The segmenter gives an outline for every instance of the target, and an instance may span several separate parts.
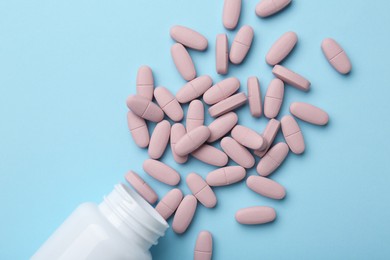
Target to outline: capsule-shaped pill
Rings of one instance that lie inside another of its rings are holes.
[[[209,137],[210,135],[210,131],[207,126],[200,126],[186,134],[176,143],[175,148],[174,148],[176,153],[181,156],[184,156],[191,153],[197,149],[203,144],[204,144]]]
[[[203,51],[207,49],[208,43],[207,39],[201,34],[198,32],[194,30],[183,26],[177,25],[172,27],[170,31],[170,35],[176,42],[180,43],[185,46],[196,50]]]
[[[268,118],[274,118],[278,115],[283,101],[284,93],[284,82],[279,79],[273,79],[270,84],[267,90],[264,101],[264,115]]]
[[[334,69],[338,71],[338,72],[342,74],[346,74],[350,72],[352,68],[352,66],[350,60],[347,55],[343,49],[334,39],[330,38],[325,38],[327,39],[324,39],[321,45],[322,50],[325,56]]]
[[[228,166],[226,167],[220,168],[209,173],[208,174],[206,178],[206,182],[211,186],[224,186],[233,184],[238,182],[242,180],[246,175],[246,169],[240,166]]]
[[[171,48],[171,54],[176,67],[179,72],[184,79],[188,81],[193,80],[196,76],[196,71],[192,59],[190,55],[183,45],[179,43],[175,43]]]
[[[234,64],[240,64],[244,60],[248,53],[252,43],[254,35],[254,32],[251,26],[246,25],[242,27],[241,27],[239,31],[237,33],[231,46],[229,57],[231,62]]]
[[[153,122],[160,122],[164,117],[164,113],[159,106],[142,96],[138,95],[132,95],[128,97],[126,102],[129,109],[135,114],[140,117]]]
[[[225,153],[218,149],[210,145],[204,144],[198,148],[198,149],[191,153],[192,156],[198,160],[199,160],[207,164],[219,167],[225,166],[228,162],[228,157]]]
[[[281,120],[281,125],[283,136],[291,151],[296,154],[301,154],[304,152],[305,148],[305,144],[303,136],[300,128],[298,124],[295,119],[291,116],[289,115],[285,115]]]
[[[183,156],[179,156],[175,151],[175,146],[178,141],[186,134],[186,130],[183,124],[179,123],[175,123],[171,128],[170,143],[171,149],[173,156],[174,160],[178,163],[182,164],[188,161],[188,157],[187,155]]]
[[[269,65],[273,66],[279,63],[285,59],[288,56],[295,46],[298,40],[297,34],[294,32],[288,32],[284,34],[272,45],[266,56],[266,61]]]
[[[218,34],[216,38],[216,70],[218,74],[223,74],[221,75],[227,74],[228,70],[229,57],[228,50],[228,39],[226,34]]]
[[[225,153],[235,162],[241,166],[245,168],[252,168],[255,163],[255,160],[251,153],[243,146],[233,139],[234,138],[228,137],[224,137],[221,141],[220,145]]]
[[[274,221],[276,217],[276,213],[274,209],[270,207],[262,206],[256,206],[252,207],[244,208],[236,212],[235,218],[237,222],[248,225],[263,224],[268,223]]]
[[[234,77],[230,77],[219,82],[210,88],[204,93],[203,98],[203,99],[206,104],[211,105],[215,104],[229,97],[236,92],[239,88],[240,87],[240,83],[238,79]]]
[[[266,177],[274,171],[280,166],[287,156],[289,151],[289,148],[287,144],[283,142],[279,142],[270,149],[266,154],[260,161],[256,169],[259,175]]]
[[[142,66],[138,69],[136,81],[136,85],[137,95],[138,95],[142,96],[151,101],[153,98],[154,84],[154,80],[152,71],[150,67],[146,66]]]
[[[262,0],[257,4],[255,12],[258,16],[264,18],[272,15],[280,11],[285,8],[289,3],[290,5],[291,0]]]
[[[235,29],[238,23],[241,11],[241,4],[242,6],[241,0],[226,0],[224,1],[223,14],[223,24],[225,28],[231,30]]]
[[[186,181],[187,185],[191,191],[192,193],[198,200],[201,204],[208,208],[214,208],[217,202],[217,199],[214,193],[208,184],[204,181],[202,177],[195,173],[191,173],[187,176]]]
[[[179,205],[183,198],[183,194],[180,189],[175,188],[175,189],[170,190],[159,202],[156,206],[155,208],[158,213],[166,220],[173,214]]]
[[[266,154],[268,150],[271,146],[280,128],[280,123],[279,121],[275,119],[271,119],[268,123],[262,135],[265,141],[266,145],[264,149],[262,150],[257,150],[254,152],[257,156],[262,157]]]
[[[204,108],[203,103],[199,100],[192,100],[188,108],[186,119],[186,128],[187,132],[189,132],[198,127],[203,125],[204,123]]]
[[[232,130],[231,134],[234,139],[239,143],[244,146],[250,149],[256,150],[260,150],[265,148],[266,143],[264,141],[262,136],[253,130],[247,127],[240,125],[236,125]]]
[[[238,120],[238,116],[233,112],[229,112],[215,119],[208,127],[211,133],[209,138],[206,142],[213,142],[219,139],[224,136],[237,124]]]
[[[250,110],[251,115],[254,117],[261,117],[262,113],[262,105],[261,96],[260,85],[258,80],[257,77],[253,76],[249,77],[247,81],[248,99]]]
[[[157,102],[160,107],[171,120],[176,121],[181,121],[183,118],[184,113],[182,108],[179,103],[173,95],[167,88],[161,86],[156,88],[154,92],[154,96]]]
[[[131,111],[128,111],[127,116],[128,127],[131,133],[133,139],[137,146],[141,147],[139,148],[144,148],[148,146],[150,138],[148,128],[144,119],[136,115]]]
[[[310,82],[302,76],[284,67],[279,65],[275,65],[272,71],[273,74],[287,84],[288,84],[295,87],[300,90],[304,91],[308,91],[310,88]]]
[[[148,159],[144,161],[143,166],[144,171],[151,176],[157,180],[166,184],[174,186],[178,184],[180,181],[180,176],[178,172],[169,166],[157,160],[152,159]]]
[[[312,124],[319,125],[325,125],[329,122],[329,117],[327,113],[323,110],[317,107],[307,103],[301,102],[295,102],[290,105],[290,112],[296,117],[302,120]]]
[[[274,199],[282,199],[284,198],[286,193],[284,187],[278,183],[268,178],[260,176],[251,176],[247,179],[246,183],[249,188],[255,192],[263,196]]]
[[[186,195],[180,203],[173,218],[172,227],[175,233],[181,234],[185,232],[191,223],[195,213],[197,205],[197,200],[195,196],[191,195]]]
[[[139,194],[147,201],[151,204],[153,204],[158,200],[158,196],[154,190],[136,173],[132,171],[130,171],[124,176],[127,181],[137,192]]]
[[[211,260],[212,258],[213,244],[212,236],[210,232],[206,231],[201,231],[198,235],[196,242],[194,253],[194,260]]]
[[[163,154],[165,150],[169,140],[171,128],[169,121],[165,120],[163,120],[156,125],[151,136],[148,151],[150,158],[155,159],[159,159]]]
[[[191,101],[199,97],[205,93],[211,86],[212,85],[212,81],[211,77],[207,75],[203,75],[194,79],[187,83],[178,91],[176,95],[176,99],[181,103],[186,103]]]
[[[208,109],[210,116],[215,117],[217,117],[224,114],[236,109],[243,105],[247,102],[247,98],[245,94],[241,92],[231,96],[230,97],[219,102],[215,104]]]

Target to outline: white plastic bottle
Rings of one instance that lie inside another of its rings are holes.
[[[110,194],[99,205],[92,203],[85,203],[80,205],[51,236],[31,258],[33,260],[128,260],[137,260],[152,259],[149,249],[151,246],[156,244],[159,237],[163,236],[168,226],[167,222],[159,215],[157,211],[135,192],[123,184],[118,184]]]

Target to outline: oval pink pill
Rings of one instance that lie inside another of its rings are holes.
[[[233,184],[238,182],[242,180],[246,175],[246,169],[240,166],[229,166],[227,167],[221,168],[213,171],[208,174],[206,178],[206,182],[211,186],[224,186]]]
[[[171,120],[176,121],[181,121],[183,118],[184,113],[182,108],[179,103],[173,95],[167,88],[161,86],[156,88],[154,92],[154,96],[157,102],[160,107]]]
[[[264,140],[265,140],[266,145],[264,149],[262,150],[257,150],[254,152],[257,156],[262,157],[266,154],[268,150],[271,146],[280,128],[280,123],[279,121],[275,119],[271,119],[266,126],[266,127],[262,135]]]
[[[248,225],[261,224],[268,223],[274,221],[276,217],[276,213],[274,209],[270,207],[262,206],[254,206],[256,207],[252,207],[241,209],[237,211],[235,217],[237,222]]]
[[[301,102],[295,102],[290,105],[290,111],[293,115],[302,120],[312,124],[319,125],[325,125],[329,122],[329,117],[327,113],[323,110],[310,104]]]
[[[274,118],[278,115],[283,101],[284,93],[284,82],[279,79],[273,79],[268,87],[264,101],[264,115],[268,118]]]
[[[188,108],[186,119],[186,128],[187,132],[189,132],[198,127],[203,125],[204,123],[204,108],[203,103],[199,100],[192,100]]]
[[[280,11],[285,8],[289,3],[290,5],[291,0],[262,0],[257,4],[256,9],[256,14],[260,17],[264,18],[272,15]]]
[[[289,147],[286,143],[280,142],[273,146],[260,161],[256,169],[259,175],[263,176],[267,176],[277,169],[280,166],[287,156],[289,151]]]
[[[150,67],[146,66],[142,66],[138,69],[136,81],[136,85],[137,95],[138,95],[142,96],[151,101],[153,98],[154,84],[154,80],[152,71]]]
[[[261,98],[260,85],[258,80],[257,77],[253,76],[249,77],[247,81],[248,99],[251,115],[254,117],[261,117],[262,113],[262,103]]]
[[[200,126],[186,134],[176,143],[175,147],[175,151],[178,155],[183,156],[184,156],[194,151],[199,148],[202,144],[206,142],[210,135],[210,130],[205,126]]]
[[[186,134],[186,131],[184,125],[180,123],[175,123],[177,124],[172,125],[171,129],[170,142],[171,149],[173,156],[174,160],[178,163],[182,164],[188,161],[188,157],[187,155],[183,156],[179,156],[175,151],[175,146],[178,141]]]
[[[274,199],[282,199],[284,198],[286,193],[284,187],[278,183],[272,180],[265,177],[257,176],[251,176],[247,179],[246,183],[249,188],[260,195]]]
[[[335,69],[340,73],[342,74],[346,74],[350,72],[352,68],[352,66],[349,58],[343,49],[334,39],[329,38],[325,39],[324,39],[321,45],[322,50],[325,56],[329,62],[333,67]]]
[[[212,84],[212,80],[210,76],[204,75],[194,79],[187,83],[178,91],[176,95],[176,99],[181,103],[186,103],[191,101],[197,98],[202,95],[210,88]]]
[[[134,141],[139,148],[144,148],[148,146],[150,138],[148,128],[144,119],[136,115],[131,111],[128,111],[127,115],[128,127],[130,131]]]
[[[246,25],[242,27],[241,27],[239,31],[237,33],[231,46],[229,57],[231,62],[234,64],[240,64],[244,60],[248,53],[252,43],[254,35],[254,32],[251,26]]]
[[[228,157],[225,153],[214,147],[210,145],[204,144],[198,148],[198,149],[191,153],[192,156],[198,160],[199,160],[207,164],[220,167],[225,166],[228,162]]]
[[[140,117],[153,122],[160,122],[164,117],[164,113],[159,106],[142,96],[138,95],[132,95],[128,97],[126,102],[129,109],[135,114]]]
[[[178,172],[169,166],[159,161],[152,159],[148,159],[144,161],[143,166],[144,171],[151,176],[157,180],[166,184],[174,186],[178,184],[180,181],[180,176]]]
[[[245,168],[252,168],[255,163],[255,160],[251,153],[243,146],[233,139],[234,138],[228,137],[224,137],[221,141],[220,145],[225,153],[235,162],[241,166]]]
[[[229,112],[215,119],[208,127],[211,133],[209,138],[206,142],[213,142],[219,139],[224,136],[237,124],[238,120],[237,114],[233,112]]]
[[[228,52],[228,39],[226,34],[218,34],[216,38],[216,70],[218,74],[223,74],[221,75],[227,74],[228,70],[229,57]]]
[[[247,98],[245,94],[243,93],[238,93],[234,95],[215,104],[208,109],[210,116],[215,117],[217,117],[224,114],[236,109],[243,105],[247,102]]]
[[[188,81],[193,80],[196,76],[196,71],[192,59],[190,55],[183,45],[179,43],[175,43],[171,48],[171,54],[176,67],[179,72],[184,79]]]
[[[162,120],[164,121],[159,122],[154,129],[150,140],[148,151],[149,156],[153,159],[159,159],[163,154],[165,150],[169,140],[171,128],[170,122],[166,120]]]
[[[212,250],[213,246],[212,237],[211,233],[207,231],[201,231],[198,236],[197,239],[194,252],[194,260],[211,260],[212,258]]]
[[[176,41],[189,48],[190,48],[201,51],[207,49],[208,43],[207,39],[201,34],[190,28],[178,25],[171,27],[170,33],[171,37]]]
[[[204,93],[203,98],[204,102],[209,105],[212,105],[223,100],[227,98],[237,91],[240,87],[240,83],[238,79],[234,77],[230,77],[219,82],[210,88]]]
[[[186,195],[181,202],[178,207],[175,214],[173,219],[172,226],[173,229],[176,233],[181,234],[185,232],[191,223],[195,213],[197,205],[197,199],[192,195]]]
[[[276,77],[280,79],[287,84],[288,84],[295,87],[300,90],[304,91],[308,91],[310,88],[310,82],[302,76],[282,66],[278,65],[277,65],[273,68],[272,72]]]
[[[305,145],[303,136],[300,128],[298,124],[292,116],[288,115],[284,116],[281,120],[281,126],[283,134],[284,137],[291,151],[296,154],[301,154],[303,153],[305,149]]]
[[[288,32],[284,34],[272,45],[266,56],[266,62],[270,65],[275,65],[279,63],[285,59],[288,56],[295,46],[298,40],[297,34],[294,32]]]
[[[235,29],[238,23],[241,11],[241,0],[226,0],[224,1],[223,14],[223,24],[225,28],[231,30]]]
[[[182,200],[183,196],[183,194],[180,189],[175,188],[175,189],[170,190],[159,202],[156,206],[155,208],[158,213],[165,219],[167,220],[175,211],[179,205]]]
[[[158,196],[152,188],[136,173],[132,171],[129,171],[125,176],[125,178],[132,187],[147,201],[151,204],[153,204],[157,201],[158,197]]]
[[[236,125],[232,130],[231,134],[234,139],[239,143],[247,148],[256,150],[264,148],[266,144],[263,139],[263,137],[253,130],[247,127],[240,125]]]
[[[201,204],[208,208],[214,208],[217,202],[217,199],[214,193],[208,184],[204,181],[202,177],[195,173],[191,173],[186,177],[186,182],[193,195],[196,197]]]

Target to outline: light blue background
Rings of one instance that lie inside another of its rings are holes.
[[[221,23],[223,0],[167,1],[124,0],[104,1],[2,0],[0,7],[0,259],[27,259],[78,204],[85,201],[100,202],[103,195],[111,191],[114,184],[122,181],[126,171],[132,169],[139,172],[161,197],[171,188],[154,180],[142,171],[142,163],[147,157],[147,151],[136,147],[127,131],[125,98],[134,91],[137,68],[146,63],[153,68],[157,85],[167,86],[174,94],[185,83],[176,70],[171,59],[169,29],[173,24],[182,24],[198,30],[209,39],[209,49],[203,53],[191,51],[199,75],[210,74],[215,82],[223,78],[215,73],[214,52],[216,34],[226,32]],[[292,29],[299,35],[299,42],[294,51],[283,64],[309,78],[312,83],[312,90],[306,94],[287,85],[281,115],[288,113],[288,105],[294,101],[309,102],[325,109],[331,117],[328,127],[319,127],[300,122],[307,146],[303,156],[291,155],[271,178],[286,186],[288,193],[284,201],[274,201],[255,194],[246,187],[244,182],[228,187],[217,188],[218,205],[214,210],[199,206],[192,225],[184,235],[178,237],[170,228],[153,251],[154,259],[191,259],[197,233],[202,229],[210,230],[214,237],[214,259],[390,259],[390,199],[389,134],[390,90],[388,80],[390,64],[389,1],[382,0],[373,2],[349,0],[331,1],[296,0],[283,12],[269,19],[260,19],[254,13],[256,0],[245,0],[239,25],[249,24],[255,29],[255,39],[247,60],[240,66],[230,66],[228,75],[239,77],[245,92],[247,76],[259,76],[263,95],[272,76],[271,69],[263,60],[271,44],[283,33]],[[345,49],[353,62],[353,72],[348,76],[341,76],[330,67],[320,50],[320,42],[326,37],[335,37]],[[278,216],[274,223],[255,227],[242,226],[235,222],[234,215],[237,209],[253,205],[268,205],[275,208]],[[174,163],[169,148],[162,160],[180,171],[183,178],[192,170],[204,176],[214,168],[192,159],[184,166]],[[267,121],[264,117],[259,120],[251,117],[247,107],[238,110],[241,123],[262,132]],[[187,194],[188,190],[183,180],[179,187]],[[230,43],[236,31],[228,32]],[[257,174],[253,168],[247,175]]]

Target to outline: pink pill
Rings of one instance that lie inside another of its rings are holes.
[[[255,163],[255,160],[251,153],[243,146],[233,139],[234,138],[228,137],[224,137],[221,141],[220,145],[225,153],[235,162],[241,166],[245,168],[252,168]]]
[[[204,108],[203,103],[199,100],[192,100],[190,104],[187,112],[186,121],[186,128],[187,132],[189,132],[200,126],[204,125]]]
[[[157,201],[158,197],[158,196],[152,188],[136,173],[132,171],[129,171],[125,176],[125,178],[138,193],[147,201],[151,204],[153,204]]]
[[[183,118],[184,113],[182,108],[179,103],[173,95],[167,88],[163,87],[157,87],[154,92],[154,96],[157,102],[160,107],[171,120],[176,121],[181,121]]]
[[[164,121],[159,122],[154,129],[150,140],[148,151],[149,156],[153,159],[159,159],[163,154],[165,150],[169,140],[171,128],[170,122],[166,120],[162,120]]]
[[[219,139],[224,136],[237,124],[238,120],[238,119],[237,115],[233,112],[229,112],[215,119],[208,127],[211,133],[211,134],[207,142],[213,142]]]
[[[197,149],[203,144],[204,144],[209,137],[210,135],[210,131],[207,126],[200,126],[186,134],[176,143],[175,147],[175,151],[178,155],[183,156],[189,154]]]
[[[252,27],[246,25],[242,27],[241,27],[239,31],[237,33],[231,46],[229,57],[231,62],[234,64],[240,64],[245,58],[251,46],[253,40],[254,34]]]
[[[127,105],[130,110],[135,114],[140,117],[150,121],[156,122],[160,122],[164,117],[164,113],[159,106],[144,97],[143,97],[139,95],[132,95],[127,98]]]
[[[271,146],[280,128],[280,123],[279,121],[275,119],[271,119],[268,123],[262,135],[265,141],[266,145],[265,149],[261,150],[257,150],[254,152],[257,156],[262,157],[266,154],[268,150]]]
[[[201,204],[208,208],[214,208],[217,202],[217,199],[214,193],[208,184],[204,181],[202,177],[195,173],[191,173],[186,177],[186,182],[193,195],[196,197]]]
[[[278,183],[272,180],[265,177],[257,176],[251,176],[247,179],[246,183],[249,188],[260,195],[274,199],[282,199],[284,198],[286,193],[284,187]]]
[[[209,105],[212,105],[221,101],[227,98],[233,94],[239,89],[240,85],[240,83],[238,79],[234,77],[233,77],[222,80],[210,88],[204,93],[203,98],[204,102]]]
[[[264,141],[262,136],[253,130],[247,127],[240,125],[236,125],[232,130],[231,134],[234,139],[239,143],[244,146],[250,149],[259,150],[264,149],[266,145]]]
[[[178,141],[186,134],[186,131],[184,125],[180,123],[175,123],[177,124],[172,125],[171,129],[170,142],[171,149],[173,156],[174,160],[178,163],[182,164],[188,161],[188,157],[187,155],[183,156],[180,156],[176,154],[175,150],[175,146]]]
[[[248,99],[251,115],[254,117],[261,117],[262,113],[262,105],[260,87],[257,77],[253,76],[254,77],[249,77],[247,81]]]
[[[329,117],[327,113],[323,110],[310,104],[301,102],[295,102],[290,105],[290,111],[293,115],[302,120],[312,124],[319,125],[325,125],[329,122]]]
[[[175,189],[170,190],[159,202],[156,206],[155,208],[158,213],[165,219],[167,220],[175,211],[179,205],[183,198],[183,194],[180,189],[175,188]]]
[[[175,214],[173,219],[172,226],[173,229],[175,233],[181,234],[185,232],[191,223],[195,213],[197,205],[197,200],[195,196],[191,195],[186,195],[181,202],[178,207]]]
[[[204,144],[198,148],[198,149],[191,153],[192,156],[198,160],[199,160],[207,164],[220,167],[225,166],[228,162],[228,157],[225,153],[214,147],[210,145]]]
[[[151,176],[157,180],[166,184],[174,186],[178,184],[180,181],[180,176],[178,172],[169,166],[159,161],[152,159],[148,159],[144,161],[143,166],[144,171]]]
[[[305,149],[305,145],[303,136],[300,128],[298,124],[295,119],[291,116],[289,115],[285,115],[281,120],[281,126],[283,134],[284,137],[291,151],[296,154],[301,154],[303,153]]]
[[[350,72],[352,68],[352,66],[350,60],[347,55],[343,49],[335,40],[330,38],[327,38],[323,40],[321,47],[323,52],[325,56],[329,62],[333,67],[335,69],[340,73],[342,74],[346,74]]]
[[[213,242],[211,233],[207,231],[201,231],[198,235],[195,247],[194,254],[194,260],[211,260],[212,258]]]
[[[223,14],[223,24],[225,28],[231,30],[235,29],[238,23],[241,11],[241,0],[226,0],[224,1]]]
[[[212,80],[210,76],[205,75],[196,78],[187,83],[178,91],[176,95],[176,99],[181,103],[186,103],[191,101],[199,97],[205,93],[211,86],[212,84]]]
[[[179,72],[184,79],[188,81],[193,80],[196,76],[196,71],[191,57],[188,52],[182,44],[178,43],[175,43],[171,48],[171,54],[176,67]]]
[[[266,177],[267,176],[277,169],[282,163],[285,159],[288,154],[289,150],[288,144],[281,142],[273,146],[267,153],[260,161],[256,168],[259,175]]]
[[[146,66],[141,66],[138,71],[137,75],[136,84],[137,95],[138,95],[142,96],[151,101],[153,98],[154,84],[154,80],[152,71],[150,67]]]
[[[268,118],[274,118],[278,115],[283,101],[284,93],[284,82],[279,79],[273,79],[268,87],[264,101],[264,115]]]
[[[170,33],[171,37],[176,41],[189,48],[195,49],[196,50],[203,51],[207,49],[208,43],[207,39],[201,34],[192,29],[182,26],[178,25],[171,27]]]
[[[252,225],[257,224],[263,224],[268,223],[274,221],[276,217],[276,213],[274,209],[270,207],[262,206],[253,206],[255,207],[244,208],[237,211],[235,217],[237,222],[241,223],[242,224]]]
[[[228,167],[221,168],[213,171],[208,174],[206,178],[206,182],[211,186],[224,186],[233,184],[238,182],[242,180],[246,175],[246,169],[240,166],[226,166]]]
[[[218,34],[216,38],[216,70],[218,74],[223,74],[221,75],[227,74],[228,70],[229,55],[228,52],[228,39],[226,34]]]
[[[217,117],[224,114],[236,109],[246,103],[247,99],[246,95],[243,93],[238,93],[228,98],[223,100],[212,106],[208,109],[209,113],[212,117]]]
[[[286,7],[291,1],[292,0],[262,0],[257,4],[256,9],[256,13],[259,17],[263,17],[264,18],[272,15],[280,11]]]
[[[278,65],[275,65],[272,71],[275,76],[280,79],[287,84],[288,84],[295,87],[300,90],[307,91],[310,89],[310,82],[306,79],[300,75],[282,66]]]
[[[133,139],[137,146],[141,147],[139,148],[144,148],[148,146],[149,142],[149,133],[148,128],[144,119],[136,115],[131,111],[128,111],[127,115],[128,127],[131,133]]]
[[[266,56],[266,62],[270,65],[274,66],[282,61],[288,56],[295,46],[298,40],[297,34],[294,32],[288,32],[284,34],[272,45]]]

